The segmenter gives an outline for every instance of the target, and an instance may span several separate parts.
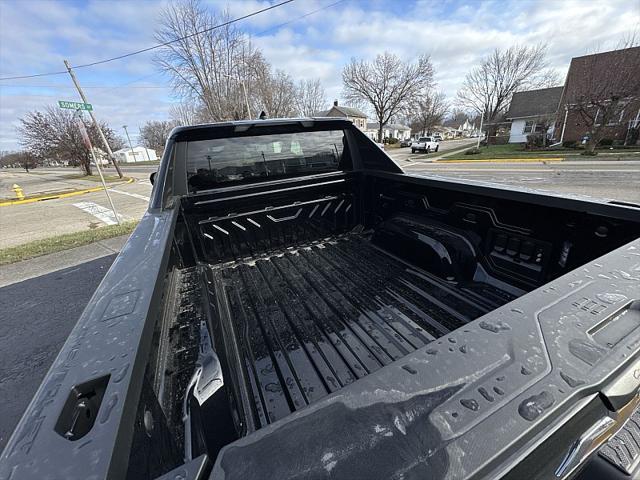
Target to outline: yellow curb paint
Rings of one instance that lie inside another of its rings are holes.
[[[48,200],[64,198],[95,192],[104,190],[102,186],[88,189],[79,190],[65,193],[40,196],[21,200],[15,200],[0,202],[0,207],[7,206],[25,204]],[[129,184],[135,182],[134,178],[130,178],[124,183]],[[108,188],[113,188],[113,186],[109,186]]]
[[[546,158],[538,157],[536,158],[511,158],[489,159],[463,160],[437,160],[436,163],[528,163],[551,162],[560,162],[564,160],[564,157],[552,157]]]

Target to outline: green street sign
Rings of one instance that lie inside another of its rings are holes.
[[[93,108],[91,104],[78,102],[64,101],[58,101],[59,107],[65,109],[82,110],[91,111]]]

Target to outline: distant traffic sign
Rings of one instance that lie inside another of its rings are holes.
[[[92,105],[88,103],[77,102],[65,101],[58,101],[59,107],[65,109],[83,110],[90,111],[93,109]]]

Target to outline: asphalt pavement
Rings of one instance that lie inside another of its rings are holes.
[[[116,220],[104,191],[99,190],[81,195],[23,204],[0,207],[0,249],[47,237],[115,224]],[[100,182],[67,178],[76,171],[68,168],[37,169],[30,173],[14,169],[0,169],[0,189],[6,197],[9,185],[16,183],[23,187],[26,195],[74,188],[101,187]],[[120,220],[139,220],[147,209],[152,186],[149,180],[149,174],[157,169],[153,164],[143,166],[123,166],[124,174],[134,179],[132,183],[109,184],[109,191]],[[112,176],[113,172],[107,171]]]
[[[5,447],[9,437],[40,384],[53,361],[101,280],[115,258],[115,254],[0,288],[0,402],[2,414],[0,418],[0,451]]]
[[[496,183],[507,187],[514,186],[530,188],[558,195],[580,195],[599,200],[613,200],[640,204],[640,161],[565,161],[559,162],[515,163],[422,163],[402,166],[407,173],[431,176],[435,175],[446,178]]]

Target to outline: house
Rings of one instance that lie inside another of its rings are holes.
[[[409,139],[411,136],[411,131],[410,127],[401,124],[389,123],[383,127],[383,139],[394,138],[401,140]],[[379,126],[379,122],[368,122],[366,126],[365,134],[375,141],[378,141]]]
[[[131,163],[147,161],[153,161],[158,160],[155,150],[147,148],[140,146],[135,147],[131,148],[130,147],[121,149],[114,152],[114,156],[119,163]]]
[[[600,139],[608,138],[614,143],[637,144],[640,127],[640,47],[628,48],[573,58],[570,64],[556,117],[555,128],[555,139],[559,142],[570,142],[581,141],[586,135],[597,129]]]
[[[342,106],[338,104],[338,100],[335,100],[332,107],[328,110],[316,113],[314,116],[319,117],[337,117],[346,118],[351,121],[359,128],[364,131],[367,129],[367,118],[366,114],[355,108],[346,106]]]
[[[456,129],[451,127],[439,125],[440,126],[435,126],[433,129],[434,133],[440,133],[443,139],[454,139],[456,136]]]
[[[109,157],[107,153],[103,150],[99,148],[94,146],[93,148],[92,146],[93,153],[93,157],[99,164],[102,167],[109,165]]]
[[[467,118],[455,131],[455,137],[470,137],[477,136],[479,133],[475,125],[470,122]]]
[[[563,89],[562,86],[556,87],[533,90],[514,93],[509,109],[506,115],[506,119],[511,122],[511,128],[508,143],[523,143],[527,141],[527,135],[535,133],[546,133],[547,136],[552,137],[555,119]]]

